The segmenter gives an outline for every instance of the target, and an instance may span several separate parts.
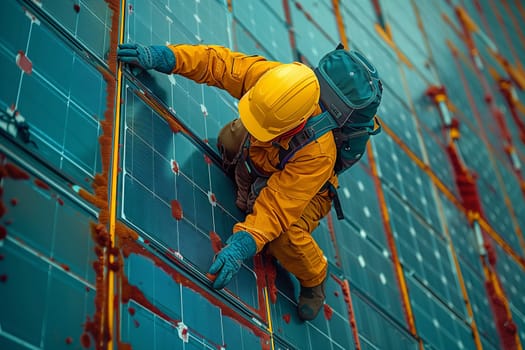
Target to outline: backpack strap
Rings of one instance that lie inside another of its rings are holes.
[[[240,159],[245,165],[249,173],[253,176],[260,177],[264,177],[268,178],[268,176],[260,172],[250,159],[249,154],[250,143],[250,139],[249,134],[244,141],[244,143],[241,152]]]
[[[280,161],[278,165],[278,169],[282,170],[287,162],[292,158],[294,154],[306,145],[316,139],[322,136],[328,132],[339,127],[332,117],[330,115],[328,111],[322,113],[309,119],[302,131],[292,137],[289,143],[289,147],[286,149],[278,145],[280,147],[279,156]],[[349,126],[363,128],[362,130],[357,130],[349,134],[348,138],[354,138],[362,136],[364,134],[375,135],[381,132],[382,129],[379,121],[376,116],[373,121],[365,123],[358,123],[348,124]],[[374,120],[377,126],[374,130]]]
[[[344,215],[340,201],[336,187],[330,182],[328,180],[323,186],[320,191],[327,189],[337,215],[338,220],[342,220],[344,219]]]
[[[283,169],[285,164],[292,158],[295,153],[306,145],[330,131],[338,127],[335,121],[330,117],[329,112],[326,111],[309,119],[302,131],[292,137],[286,149],[280,146],[279,155],[280,162],[277,167],[281,170]]]

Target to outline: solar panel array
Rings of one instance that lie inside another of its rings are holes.
[[[0,163],[0,349],[167,349],[479,349],[520,348],[525,342],[525,187],[520,164],[525,162],[525,73],[521,60],[525,51],[525,7],[518,1],[405,1],[251,0],[121,0],[5,0],[0,7]],[[326,304],[315,321],[301,322],[295,312],[299,282],[268,256],[262,254],[247,262],[225,290],[214,291],[206,274],[215,253],[214,240],[225,241],[243,215],[235,205],[235,184],[222,169],[215,141],[222,125],[237,117],[237,101],[221,89],[197,84],[181,76],[132,70],[115,62],[115,49],[120,41],[157,45],[169,43],[214,44],[284,62],[300,60],[313,66],[340,42],[363,53],[378,67],[385,91],[378,113],[385,131],[373,139],[363,161],[340,176],[339,194],[346,218],[338,221],[333,211],[313,233],[329,263]],[[23,120],[30,127],[28,136],[20,127]]]

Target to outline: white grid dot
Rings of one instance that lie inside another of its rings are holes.
[[[359,263],[362,268],[364,268],[366,266],[366,262],[363,256],[359,255],[358,258]]]

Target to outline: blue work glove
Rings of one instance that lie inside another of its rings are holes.
[[[222,289],[227,285],[240,268],[243,260],[255,255],[256,251],[256,244],[254,239],[247,231],[239,231],[231,236],[227,241],[227,245],[217,254],[214,261],[209,270],[210,274],[217,275],[213,285],[214,289]]]
[[[176,63],[175,56],[171,50],[166,46],[148,46],[132,43],[128,43],[124,44],[120,44],[117,50],[117,56],[120,61],[132,65],[140,67],[147,70],[154,69],[160,72],[168,74],[172,73]]]

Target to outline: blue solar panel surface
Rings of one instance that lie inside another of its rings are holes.
[[[463,35],[458,10],[448,2],[393,2],[355,1],[129,0],[125,1],[5,0],[0,7],[0,112],[0,349],[309,349],[501,349],[501,315],[495,313],[489,283],[498,283],[516,330],[515,341],[525,345],[525,183],[508,150],[525,165],[525,140],[498,85],[497,76],[512,77],[499,60],[503,57],[523,76],[520,59],[525,49],[523,5],[516,1],[458,2],[479,29],[470,33],[484,66],[477,64]],[[284,62],[301,60],[313,66],[342,40],[342,30],[350,47],[361,51],[377,65],[385,88],[378,114],[384,126],[383,133],[373,139],[364,160],[340,176],[339,195],[346,219],[337,221],[334,210],[313,233],[329,263],[325,305],[315,321],[301,322],[295,312],[300,283],[277,263],[262,254],[244,262],[239,273],[223,292],[212,289],[206,273],[215,255],[214,236],[225,242],[233,225],[244,217],[235,204],[235,182],[222,170],[215,139],[222,126],[238,116],[236,100],[220,89],[197,84],[183,77],[152,72],[134,73],[124,66],[120,75],[112,62],[117,42],[213,44]],[[472,212],[450,152],[451,145],[457,145],[464,168],[472,172],[479,195],[480,214]],[[456,142],[452,143],[441,111],[426,93],[433,84],[446,86],[448,109],[458,125]],[[32,143],[25,143],[6,120],[21,116],[28,123]],[[523,119],[524,87],[514,78],[517,116]],[[100,229],[105,227],[117,248],[102,248]],[[500,110],[510,139],[496,120],[495,110]],[[111,341],[97,337],[97,327],[111,332]],[[498,47],[495,53],[486,37]]]

